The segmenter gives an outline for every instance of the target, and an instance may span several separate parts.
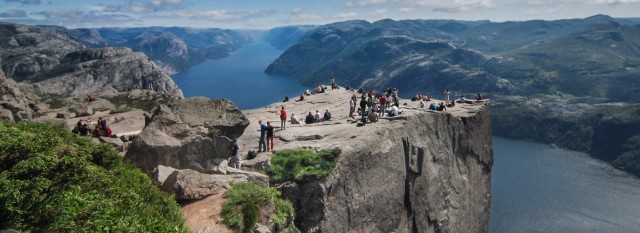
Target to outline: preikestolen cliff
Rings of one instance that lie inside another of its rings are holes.
[[[458,12],[459,2],[439,6],[402,1],[329,2],[319,7],[297,2],[289,5],[254,3],[261,11],[243,9],[244,4],[217,4],[182,1],[133,1],[122,4],[84,3],[73,5],[35,1],[8,1],[0,9],[0,151],[0,232],[634,232],[640,228],[640,155],[638,119],[638,71],[640,67],[640,18],[626,11],[640,3],[628,2],[593,8],[600,2],[571,10],[581,17],[567,19],[493,18],[466,17],[501,7],[504,12],[514,10],[497,2],[477,7],[472,4]],[[406,19],[421,11],[443,12],[449,19]],[[343,8],[352,12],[338,17],[320,16]],[[364,10],[384,6],[374,16]],[[283,7],[296,7],[293,13],[282,14]]]

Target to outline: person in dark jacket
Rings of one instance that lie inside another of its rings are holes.
[[[310,124],[315,123],[315,118],[313,114],[311,113],[313,112],[309,112],[309,113],[306,117],[305,122],[306,124]]]

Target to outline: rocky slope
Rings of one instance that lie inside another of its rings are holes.
[[[4,73],[0,69],[0,120],[18,121],[32,119],[34,116],[34,112],[29,105],[29,100],[22,92],[19,88],[15,81],[5,78]]]
[[[61,63],[50,71],[37,77],[40,81],[36,83],[44,93],[63,97],[72,96],[79,96],[116,93],[142,89],[153,90],[157,92],[183,96],[182,92],[173,82],[171,78],[162,72],[160,68],[152,62],[142,53],[135,53],[127,48],[104,48],[100,49],[85,49],[70,53],[61,59]]]
[[[181,96],[182,92],[165,73],[142,53],[133,53],[131,49],[119,48],[86,49],[83,44],[63,34],[53,31],[24,25],[0,23],[0,45],[2,49],[2,68],[8,78],[18,81],[34,83],[37,88],[44,96],[51,95],[61,97],[109,94],[139,89],[146,89]]]
[[[482,105],[459,104],[445,112],[416,110],[417,102],[402,102],[409,104],[400,108],[405,112],[399,117],[392,118],[384,117],[378,122],[359,127],[346,117],[348,98],[354,93],[343,90],[334,90],[306,98],[304,102],[277,103],[264,108],[244,112],[251,123],[239,141],[242,151],[256,150],[259,136],[257,120],[269,121],[276,126],[280,124],[276,113],[283,105],[292,114],[302,117],[314,110],[330,109],[334,114],[333,120],[316,124],[288,125],[286,130],[276,130],[275,150],[295,148],[321,149],[339,147],[343,151],[332,174],[321,181],[280,184],[280,188],[284,195],[292,200],[296,208],[296,226],[304,232],[487,232],[491,196],[490,179],[493,156],[489,107]],[[248,166],[260,166],[270,155],[262,153],[256,160],[247,161]]]

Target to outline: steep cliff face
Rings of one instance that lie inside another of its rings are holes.
[[[489,115],[489,110],[485,109],[474,116],[459,118],[441,114],[422,114],[408,117],[405,124],[399,128],[383,129],[376,131],[372,138],[367,139],[370,143],[362,148],[356,148],[351,152],[342,157],[332,175],[322,182],[304,184],[283,189],[286,195],[293,198],[298,208],[297,225],[306,232],[487,232],[491,197],[490,182],[490,173],[493,161]]]
[[[297,115],[310,109],[332,109],[336,117],[330,121],[307,125],[291,125],[285,130],[275,132],[278,139],[275,146],[278,150],[293,148],[327,148],[340,147],[343,151],[332,174],[321,181],[280,184],[284,196],[293,201],[296,208],[296,226],[304,232],[487,232],[491,197],[491,170],[493,162],[490,115],[489,107],[483,105],[459,104],[443,112],[416,110],[417,102],[403,101],[401,109],[405,112],[397,117],[383,117],[376,123],[369,123],[363,127],[358,127],[342,113],[348,111],[348,106],[344,104],[353,93],[339,90],[310,96],[304,102],[280,103],[264,108],[244,112],[253,124],[259,119],[274,122],[277,115],[267,114],[284,106],[289,112]],[[247,133],[239,139],[241,148],[254,149],[257,144],[258,133]],[[249,125],[249,129],[257,129],[258,125]]]

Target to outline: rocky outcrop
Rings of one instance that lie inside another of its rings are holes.
[[[142,53],[135,53],[129,48],[114,48],[88,49],[81,43],[69,37],[60,29],[41,28],[16,24],[0,23],[0,45],[3,49],[1,66],[8,78],[18,81],[33,83],[37,86],[36,91],[40,94],[62,97],[111,94],[139,89],[153,90],[157,92],[170,94],[182,97],[182,92],[165,73]]]
[[[0,23],[0,46],[3,50],[2,57],[2,69],[6,74],[7,77],[17,81],[31,81],[37,77],[40,73],[52,70],[55,66],[59,65],[62,58],[69,53],[75,51],[86,48],[84,45],[63,34],[45,30],[35,27],[17,24],[4,23]]]
[[[142,53],[135,53],[127,48],[104,48],[102,49],[88,49],[70,53],[61,60],[61,64],[55,67],[53,71],[42,76],[43,81],[37,83],[43,93],[59,96],[79,96],[117,93],[140,89],[153,90],[157,92],[182,96],[182,92],[173,81]]]
[[[375,137],[361,140],[371,140],[362,147],[355,148],[341,156],[332,174],[322,181],[287,185],[281,189],[286,197],[292,198],[296,207],[296,225],[304,232],[488,232],[489,209],[491,197],[491,182],[490,175],[493,159],[489,110],[485,108],[477,114],[466,117],[456,117],[449,114],[430,114],[426,113],[409,116],[401,128],[382,128],[372,133]]]
[[[458,104],[444,112],[416,109],[417,102],[401,100],[401,110],[403,114],[398,117],[381,117],[377,123],[368,123],[360,128],[345,115],[337,114],[331,121],[307,125],[292,125],[281,131],[277,131],[276,135],[291,138],[307,135],[323,135],[314,139],[302,141],[275,141],[276,150],[299,148],[340,148],[342,152],[338,157],[337,164],[330,175],[318,181],[306,180],[296,183],[277,184],[284,197],[292,201],[296,210],[295,225],[304,232],[487,232],[488,228],[491,197],[491,173],[493,161],[490,114],[489,107],[480,103]],[[330,90],[325,93],[308,96],[305,103],[277,103],[260,109],[243,111],[252,122],[248,129],[259,129],[256,119],[271,120],[278,116],[265,116],[265,112],[277,111],[283,105],[289,112],[298,113],[312,109],[335,108],[335,103],[346,103],[354,93],[346,90]],[[257,146],[259,132],[247,131],[239,140],[240,148],[252,149]],[[259,159],[265,154],[258,154]]]
[[[154,111],[151,121],[134,140],[125,157],[135,165],[148,172],[152,171],[158,164],[179,169],[190,169],[200,172],[205,172],[216,169],[217,165],[231,156],[231,150],[232,140],[240,136],[249,123],[242,113],[229,100],[219,99],[212,100],[200,97],[176,101],[169,106],[161,105]]]
[[[15,81],[5,78],[4,73],[0,69],[0,120],[18,121],[32,119],[35,114],[30,106],[27,98],[22,92],[19,88]]]
[[[247,177],[243,175],[212,175],[200,173],[189,169],[183,170],[174,170],[161,182],[160,187],[163,191],[174,194],[177,200],[183,201],[186,200],[196,200],[204,198],[208,196],[220,193],[227,190],[232,182],[247,182]]]

